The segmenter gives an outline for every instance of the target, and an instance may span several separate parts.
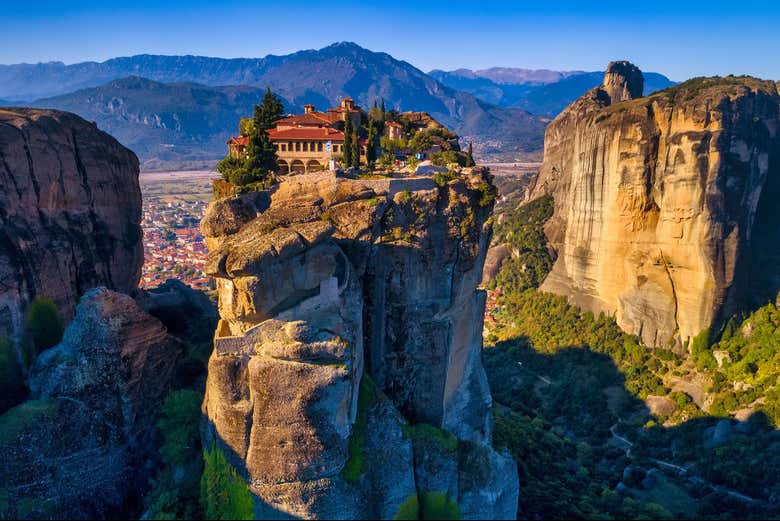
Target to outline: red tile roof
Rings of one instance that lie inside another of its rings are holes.
[[[293,126],[297,125],[308,126],[316,126],[331,125],[331,120],[324,114],[314,112],[297,115],[290,115],[281,119],[276,121],[276,125],[288,125]]]
[[[232,144],[241,145],[245,146],[248,145],[249,138],[245,136],[239,136],[237,137],[231,137],[229,141],[228,139],[227,145]]]
[[[282,129],[284,130],[272,129],[267,131],[271,140],[319,140],[344,141],[344,134],[336,129],[327,127],[323,128],[311,127],[299,127],[301,128]]]
[[[385,123],[386,126],[401,128],[404,128],[402,127],[404,126],[399,123],[392,121]]]

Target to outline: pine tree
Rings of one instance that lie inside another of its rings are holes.
[[[473,156],[473,149],[472,142],[469,142],[469,146],[467,154],[466,163],[465,167],[473,167],[475,166],[475,162]]]
[[[348,114],[345,120],[344,125],[343,163],[343,167],[348,168],[352,163],[352,156],[353,152],[352,143],[352,123],[350,115]]]

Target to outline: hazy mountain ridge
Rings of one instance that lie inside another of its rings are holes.
[[[253,104],[262,96],[262,89],[244,86],[210,87],[192,83],[161,83],[138,77],[130,77],[109,82],[105,85],[35,102],[36,106],[70,111],[96,123],[99,128],[108,132],[139,155],[144,168],[156,168],[196,161],[212,161],[223,153],[229,135],[236,132],[238,118],[251,114]]]
[[[495,68],[478,71],[472,71],[468,69],[459,69],[452,71],[433,70],[428,74],[449,87],[468,92],[489,103],[505,107],[522,108],[534,114],[550,117],[554,117],[584,92],[601,84],[604,75],[602,71],[589,72],[577,71],[552,71],[503,68]],[[660,73],[644,72],[645,84],[645,95],[670,87],[676,83]]]
[[[36,101],[35,106],[68,110],[95,121],[137,152],[147,168],[163,161],[215,160],[224,153],[224,140],[235,131],[238,117],[251,114],[252,104],[259,101],[261,89],[269,87],[285,99],[288,110],[297,111],[305,103],[313,103],[321,108],[335,106],[341,97],[350,96],[364,107],[370,107],[376,100],[385,99],[388,108],[425,111],[466,139],[488,142],[497,147],[527,152],[540,151],[546,120],[521,109],[497,107],[466,93],[445,86],[408,63],[395,59],[388,54],[369,51],[351,43],[338,43],[319,50],[307,50],[284,56],[271,56],[261,59],[224,59],[193,57],[140,56],[110,60],[101,64],[42,64],[38,72],[45,80],[47,68],[55,68],[63,86],[106,80],[110,83]],[[0,84],[8,91],[9,87],[3,79],[10,67],[30,72],[29,66],[7,66],[0,70]],[[38,84],[36,91],[42,91],[46,81],[37,82],[28,77],[29,84]],[[14,95],[30,98],[34,93],[17,91]],[[251,87],[220,87],[231,82]],[[121,72],[124,79],[105,79]]]

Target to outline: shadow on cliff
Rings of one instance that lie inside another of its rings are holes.
[[[748,307],[747,311],[752,311],[775,299],[780,291],[780,224],[780,203],[780,149],[771,156],[769,173],[757,207],[754,230],[751,239],[753,246],[749,252],[749,263],[751,279],[751,284],[747,285],[749,289],[746,301]]]
[[[498,415],[509,409],[531,422],[548,431],[535,441],[525,431],[519,463],[522,490],[525,483],[535,493],[540,482],[545,490],[565,482],[549,462],[542,466],[526,455],[530,450],[551,450],[550,439],[561,436],[576,446],[577,462],[582,445],[597,458],[588,469],[587,485],[600,480],[599,486],[622,492],[624,496],[660,503],[677,517],[776,518],[780,513],[780,485],[775,478],[780,472],[780,433],[763,412],[755,413],[745,421],[708,416],[694,417],[672,427],[666,427],[626,385],[626,378],[609,356],[581,347],[564,347],[552,353],[540,353],[531,348],[527,338],[518,337],[484,349],[483,357]],[[530,500],[521,491],[520,512],[528,514],[536,512],[551,518],[561,517],[555,507],[545,511],[538,496]],[[574,474],[568,463],[560,474]],[[653,480],[637,479],[636,474],[644,477],[652,473]],[[663,496],[673,489],[674,500]],[[550,504],[560,500],[556,493]]]

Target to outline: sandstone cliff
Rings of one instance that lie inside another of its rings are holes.
[[[204,409],[209,421],[205,444],[214,439],[246,478],[256,498],[256,517],[287,515],[306,518],[393,518],[401,504],[417,493],[442,492],[458,503],[466,518],[514,518],[517,506],[517,474],[514,462],[491,449],[491,399],[480,357],[484,293],[477,290],[490,234],[488,220],[492,206],[489,174],[475,168],[438,185],[430,178],[362,180],[337,179],[330,173],[288,177],[275,190],[217,201],[211,204],[201,226],[210,249],[206,271],[217,279],[220,319],[209,367]],[[449,436],[455,443],[440,443]]]
[[[66,320],[72,318],[78,300],[85,291],[96,286],[104,286],[127,293],[135,289],[139,279],[143,256],[140,225],[141,199],[138,177],[138,161],[134,154],[91,124],[74,115],[57,111],[24,109],[0,109],[0,330],[18,336],[25,306],[34,296],[43,295],[53,299]]]
[[[641,99],[642,75],[631,63],[610,63],[603,86],[589,91],[551,122],[545,134],[545,155],[534,195],[553,194],[556,210],[545,231],[559,256],[542,289],[570,296],[576,304],[592,310],[613,313],[624,330],[640,335],[648,346],[679,346],[738,307],[751,276],[751,260],[764,245],[755,242],[752,231],[758,226],[768,227],[756,217],[778,213],[765,211],[780,195],[780,137],[778,133],[778,93],[775,84],[750,78],[699,78]]]

